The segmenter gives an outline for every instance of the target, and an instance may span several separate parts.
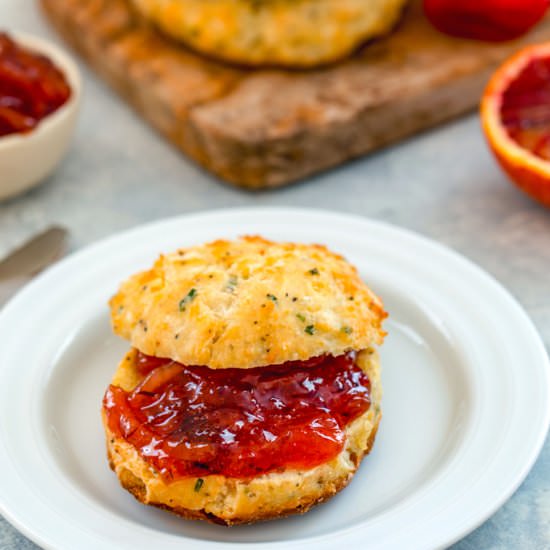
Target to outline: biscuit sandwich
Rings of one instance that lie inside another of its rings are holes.
[[[135,0],[131,0],[137,11],[144,19],[175,39],[202,53],[215,58],[252,66],[273,65],[293,67],[310,67],[335,61],[348,55],[364,42],[389,32],[399,19],[407,0]]]
[[[245,237],[231,241],[221,240],[160,256],[151,269],[128,278],[110,302],[114,332],[130,341],[131,348],[121,362],[104,397],[102,411],[109,461],[122,486],[143,503],[166,509],[187,518],[204,519],[227,525],[253,522],[303,512],[336,494],[349,483],[363,458],[371,449],[381,416],[381,389],[377,349],[385,335],[381,325],[386,315],[380,300],[364,283],[354,267],[322,246],[271,242],[260,237]]]

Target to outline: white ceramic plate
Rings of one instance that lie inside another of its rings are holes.
[[[186,216],[149,225],[105,240],[70,257],[39,277],[5,307],[0,318],[0,511],[25,534],[46,548],[74,550],[121,549],[280,549],[379,548],[432,548],[448,545],[479,525],[505,501],[523,480],[541,448],[549,421],[549,384],[547,356],[538,335],[523,310],[495,280],[463,258],[433,242],[385,224],[332,213],[290,209],[255,209],[222,211]],[[259,233],[274,239],[324,243],[356,264],[365,280],[384,298],[390,317],[385,328],[390,332],[382,351],[384,414],[374,451],[367,457],[351,485],[328,503],[301,517],[230,529],[181,519],[139,504],[121,488],[107,465],[99,413],[102,395],[119,360],[129,345],[111,334],[106,303],[124,277],[148,265],[161,252],[217,238]]]

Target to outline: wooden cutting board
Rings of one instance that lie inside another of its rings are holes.
[[[280,186],[362,155],[475,108],[488,77],[497,64],[522,45],[550,39],[550,19],[545,20],[521,41],[496,45],[449,38],[435,31],[424,18],[418,1],[409,6],[401,23],[390,36],[366,46],[351,59],[327,68],[307,71],[257,70],[236,68],[209,60],[163,37],[155,30],[147,27],[132,11],[127,0],[40,0],[47,15],[66,40],[81,53],[100,75],[153,126],[196,162],[220,177],[241,187],[260,188]]]

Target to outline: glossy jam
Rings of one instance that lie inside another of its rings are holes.
[[[501,118],[509,136],[520,145],[534,154],[546,160],[550,160],[550,59],[533,59],[511,83],[503,95],[501,107]]]
[[[6,33],[0,33],[0,136],[16,133],[23,133],[31,131],[42,119],[55,111],[67,101],[71,94],[70,88],[63,74],[47,57],[30,51],[18,45]]]
[[[338,356],[322,356],[306,361],[258,368],[213,370],[206,367],[188,366],[139,354],[137,363],[144,380],[131,394],[111,384],[104,397],[104,408],[110,430],[137,448],[142,456],[168,481],[182,477],[220,474],[230,477],[246,478],[285,468],[309,469],[335,457],[343,449],[346,426],[370,407],[370,382],[366,374],[356,365],[354,353]]]

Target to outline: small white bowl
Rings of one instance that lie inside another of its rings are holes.
[[[67,150],[75,126],[81,95],[81,78],[76,64],[61,49],[45,40],[22,33],[11,31],[7,33],[19,44],[33,51],[46,55],[63,73],[71,88],[71,95],[65,104],[39,122],[35,128],[27,134],[17,133],[0,137],[0,200],[13,196],[40,183],[52,172]]]

